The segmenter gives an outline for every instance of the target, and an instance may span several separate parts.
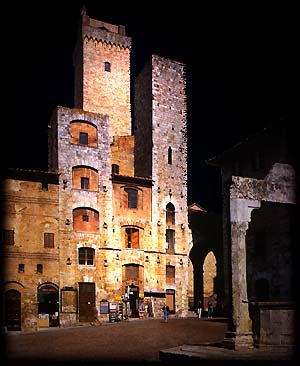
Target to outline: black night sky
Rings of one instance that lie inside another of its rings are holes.
[[[221,175],[219,169],[207,165],[205,161],[218,154],[274,121],[291,119],[295,85],[295,77],[293,67],[297,47],[293,43],[296,25],[291,18],[292,9],[278,8],[274,5],[269,9],[241,8],[236,5],[221,7],[215,3],[210,7],[201,3],[184,7],[185,3],[164,9],[153,2],[145,2],[140,10],[129,2],[118,3],[99,1],[85,1],[87,13],[90,17],[112,23],[126,25],[127,33],[133,39],[132,60],[135,64],[131,71],[133,78],[147,57],[152,53],[185,63],[187,68],[188,136],[188,151],[189,203],[197,202],[209,211],[221,211]],[[75,42],[78,23],[83,1],[54,1],[22,2],[6,12],[11,27],[6,29],[5,36],[8,43],[8,70],[12,70],[14,80],[12,98],[13,121],[7,126],[12,135],[4,161],[6,166],[47,170],[47,127],[52,110],[58,105],[73,107],[73,74],[72,53]]]

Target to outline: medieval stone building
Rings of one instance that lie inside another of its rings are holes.
[[[169,305],[171,312],[186,316],[188,311],[188,299],[193,297],[192,279],[193,269],[188,256],[192,246],[192,238],[188,223],[187,190],[186,86],[185,65],[172,60],[153,55],[141,71],[134,84],[134,116],[131,107],[131,77],[130,68],[131,38],[126,35],[125,27],[115,25],[92,19],[83,11],[81,15],[78,37],[73,56],[75,88],[73,108],[58,106],[53,113],[49,127],[48,172],[12,170],[3,182],[2,191],[3,202],[2,207],[1,249],[4,262],[2,285],[3,324],[7,330],[32,330],[44,326],[64,326],[93,321],[96,309],[100,320],[107,321],[114,317],[113,310],[125,316],[161,316],[161,306],[165,302]]]
[[[296,175],[299,157],[296,153],[295,137],[296,133],[292,125],[286,121],[279,121],[243,141],[216,157],[209,160],[208,163],[221,168],[223,192],[223,244],[224,260],[223,264],[224,278],[224,310],[231,317],[232,321],[224,340],[224,345],[237,349],[244,347],[267,345],[294,345],[296,340],[296,268],[297,264],[296,215]]]

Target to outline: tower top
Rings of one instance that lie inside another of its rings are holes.
[[[126,35],[126,27],[123,25],[116,25],[102,21],[91,18],[86,14],[86,9],[84,5],[83,5],[81,13],[81,30],[82,36],[118,45],[127,48],[131,49],[131,38]]]

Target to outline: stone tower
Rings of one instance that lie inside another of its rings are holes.
[[[79,34],[73,57],[75,73],[75,108],[79,108],[88,111],[110,116],[110,136],[123,136],[131,134],[130,88],[130,62],[131,38],[125,35],[125,27],[121,25],[114,25],[90,18],[83,9],[81,16],[81,21],[79,27]]]
[[[61,298],[63,311],[60,315],[60,324],[66,325],[90,319],[89,305],[99,307],[100,301],[120,302],[127,294],[126,313],[136,317],[142,304],[148,304],[151,316],[160,316],[162,303],[166,300],[171,311],[186,316],[188,310],[189,276],[192,272],[188,256],[192,243],[191,233],[188,226],[185,68],[183,64],[153,55],[138,77],[135,87],[135,121],[132,135],[130,99],[130,59],[131,39],[125,35],[125,27],[113,25],[92,19],[82,12],[77,42],[74,53],[75,93],[75,108],[57,107],[53,115],[49,137],[49,169],[59,171],[59,206],[60,286],[66,299]],[[72,295],[76,293],[78,297],[78,308]]]
[[[176,287],[176,292],[183,301],[187,301],[186,295],[190,262],[188,258],[188,254],[192,246],[192,242],[188,225],[187,198],[187,176],[186,95],[185,66],[179,62],[153,55],[143,68],[135,83],[135,122],[134,126],[135,146],[135,173],[139,176],[151,176],[153,181],[152,198],[152,221],[157,230],[153,230],[159,249],[167,253],[165,258],[166,266],[175,263]],[[185,309],[187,304],[181,304]],[[178,293],[179,288],[182,292]]]

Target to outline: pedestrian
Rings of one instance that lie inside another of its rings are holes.
[[[213,305],[210,299],[208,301],[208,318],[212,318],[213,309]]]
[[[164,305],[162,308],[164,321],[167,322],[168,318],[169,310],[169,306],[165,304]]]
[[[199,318],[201,318],[202,308],[202,303],[200,299],[198,300],[200,301],[198,301],[196,306],[198,317]]]

